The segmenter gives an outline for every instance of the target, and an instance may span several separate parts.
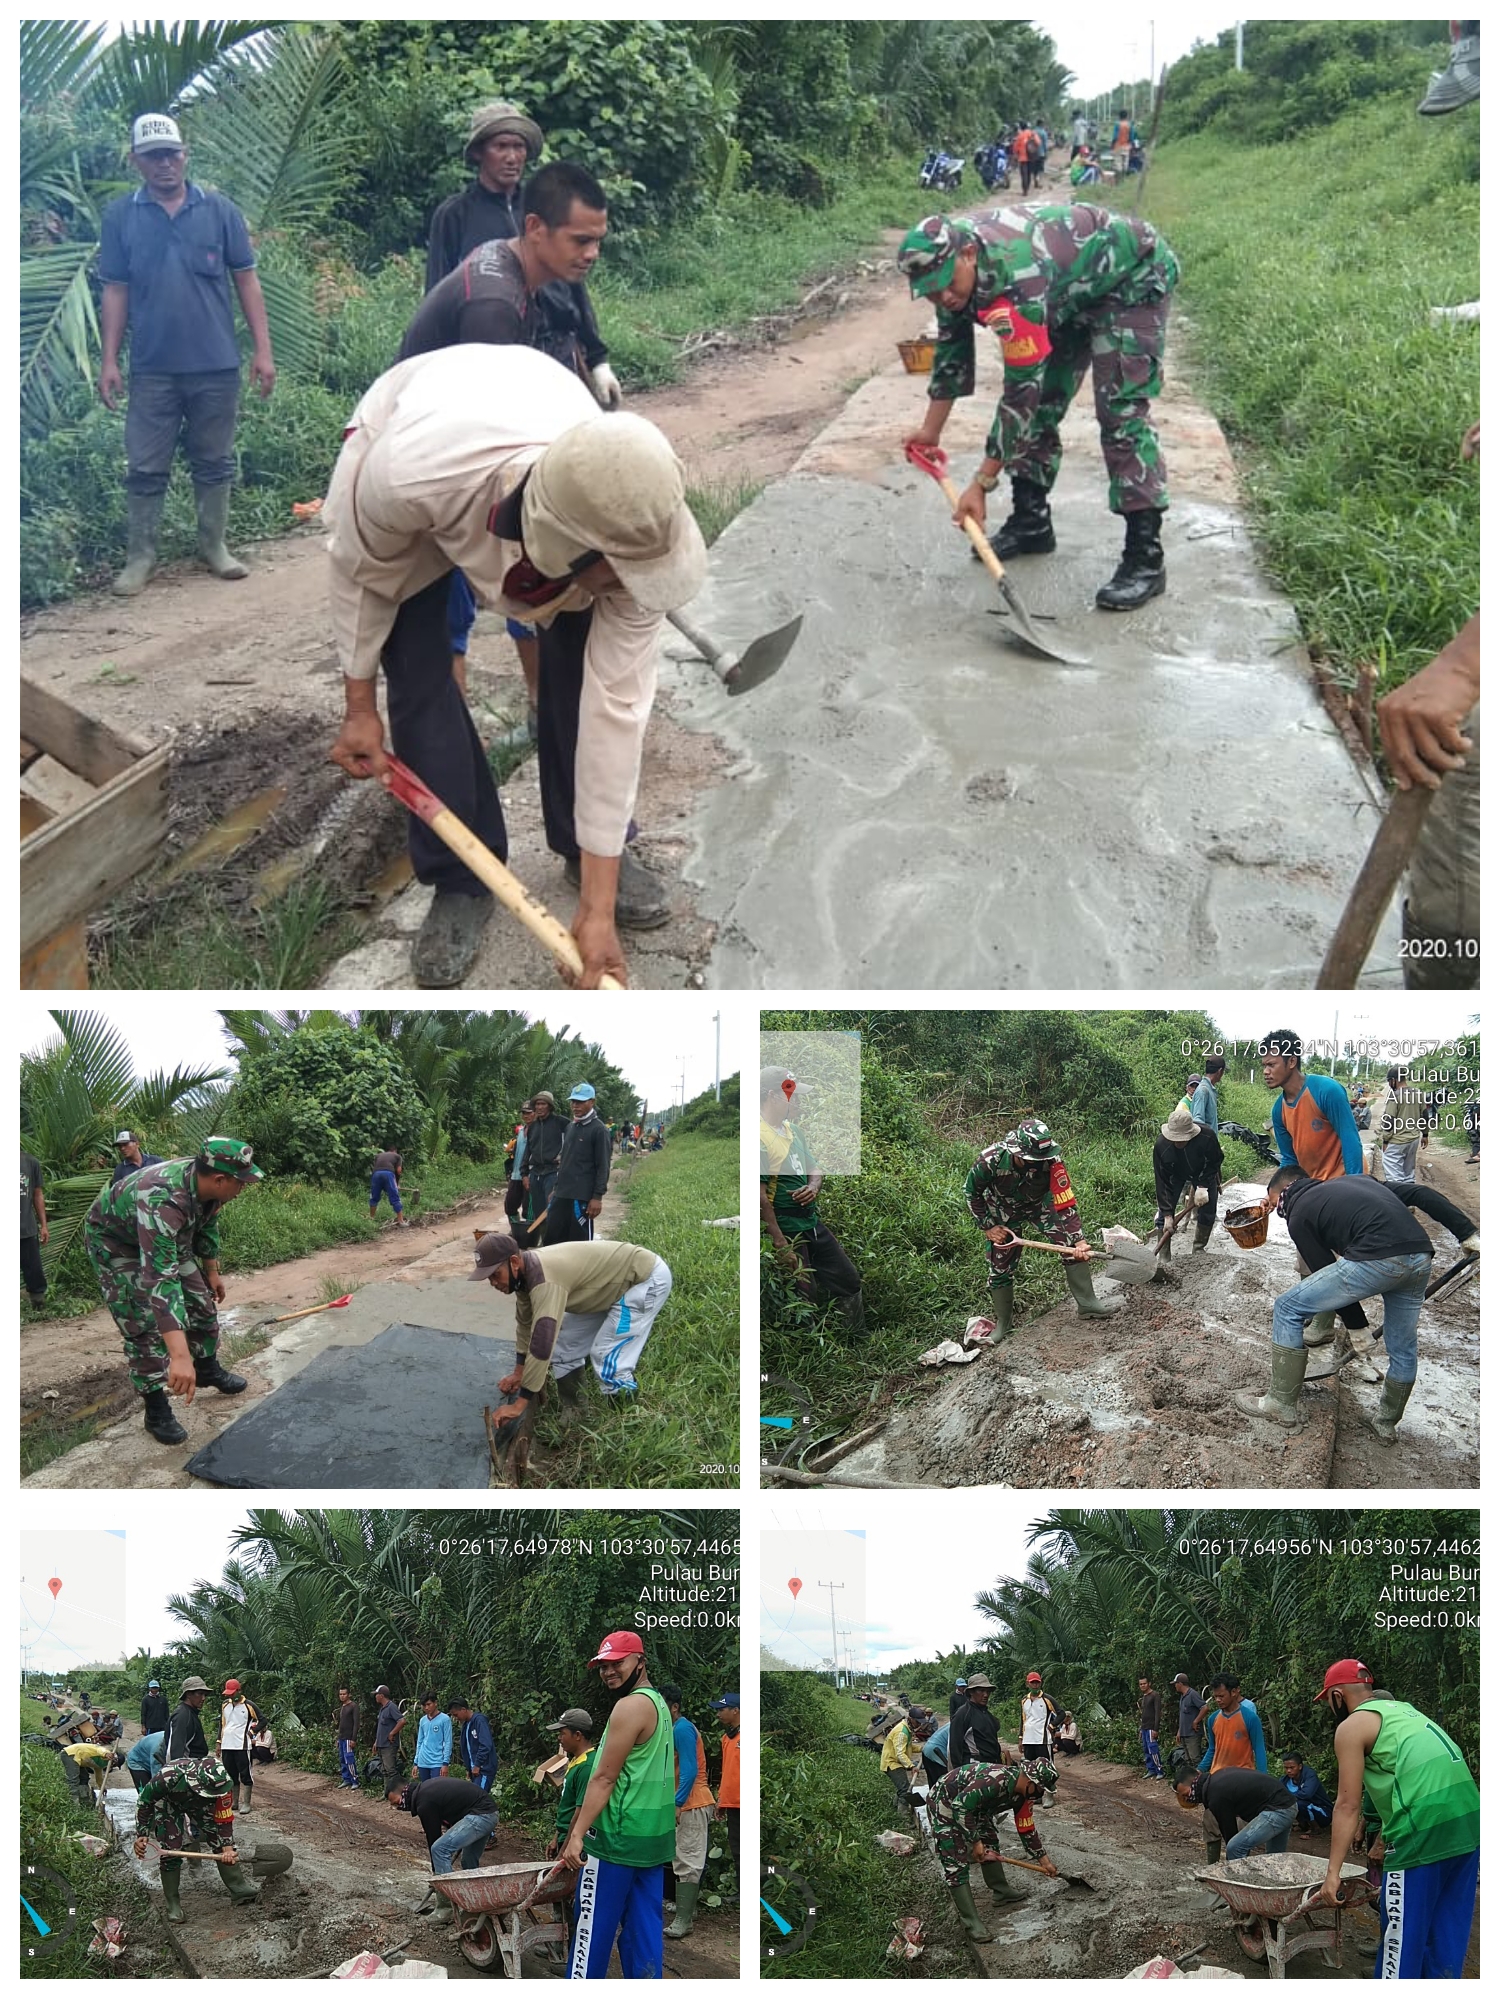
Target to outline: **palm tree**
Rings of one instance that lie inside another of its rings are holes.
[[[21,1143],[41,1162],[47,1182],[49,1241],[43,1257],[49,1272],[60,1266],[80,1234],[84,1217],[113,1169],[98,1166],[99,1157],[111,1153],[113,1132],[122,1126],[140,1130],[150,1145],[178,1154],[192,1153],[213,1130],[226,1094],[226,1068],[179,1067],[137,1078],[129,1046],[119,1027],[103,1014],[66,1009],[52,1009],[59,1036],[40,1051],[23,1055],[21,1063]]]

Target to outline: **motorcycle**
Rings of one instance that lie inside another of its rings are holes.
[[[1009,163],[1008,151],[1004,146],[997,143],[980,147],[973,156],[973,163],[987,192],[999,189],[1008,190],[1010,186]]]
[[[960,188],[964,164],[961,159],[942,148],[930,150],[919,173],[919,187],[925,190],[951,191]]]

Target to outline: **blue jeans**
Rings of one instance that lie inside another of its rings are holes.
[[[1432,1254],[1411,1253],[1362,1263],[1342,1258],[1306,1278],[1275,1299],[1272,1338],[1276,1345],[1301,1349],[1306,1325],[1319,1313],[1333,1311],[1359,1300],[1380,1296],[1384,1303],[1383,1335],[1390,1361],[1388,1377],[1395,1382],[1414,1382],[1417,1370],[1417,1332],[1420,1313],[1433,1262]]]
[[[467,1815],[442,1834],[431,1849],[432,1866],[434,1874],[444,1874],[454,1871],[455,1857],[461,1869],[470,1870],[480,1867],[486,1843],[498,1824],[498,1812],[475,1812]]]
[[[1287,1807],[1266,1809],[1239,1831],[1225,1846],[1224,1856],[1228,1861],[1241,1858],[1263,1845],[1268,1853],[1288,1852],[1290,1829],[1296,1818],[1296,1804]]]

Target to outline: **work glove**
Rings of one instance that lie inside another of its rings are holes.
[[[607,362],[602,362],[591,370],[590,380],[596,399],[605,410],[614,410],[620,408],[623,401],[623,391],[617,378]]]

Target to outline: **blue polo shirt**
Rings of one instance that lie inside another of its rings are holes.
[[[104,283],[128,286],[129,362],[134,373],[170,374],[238,370],[240,363],[228,274],[254,268],[256,260],[243,215],[228,198],[188,182],[183,206],[172,216],[142,188],[109,204],[101,221],[99,271]]]

